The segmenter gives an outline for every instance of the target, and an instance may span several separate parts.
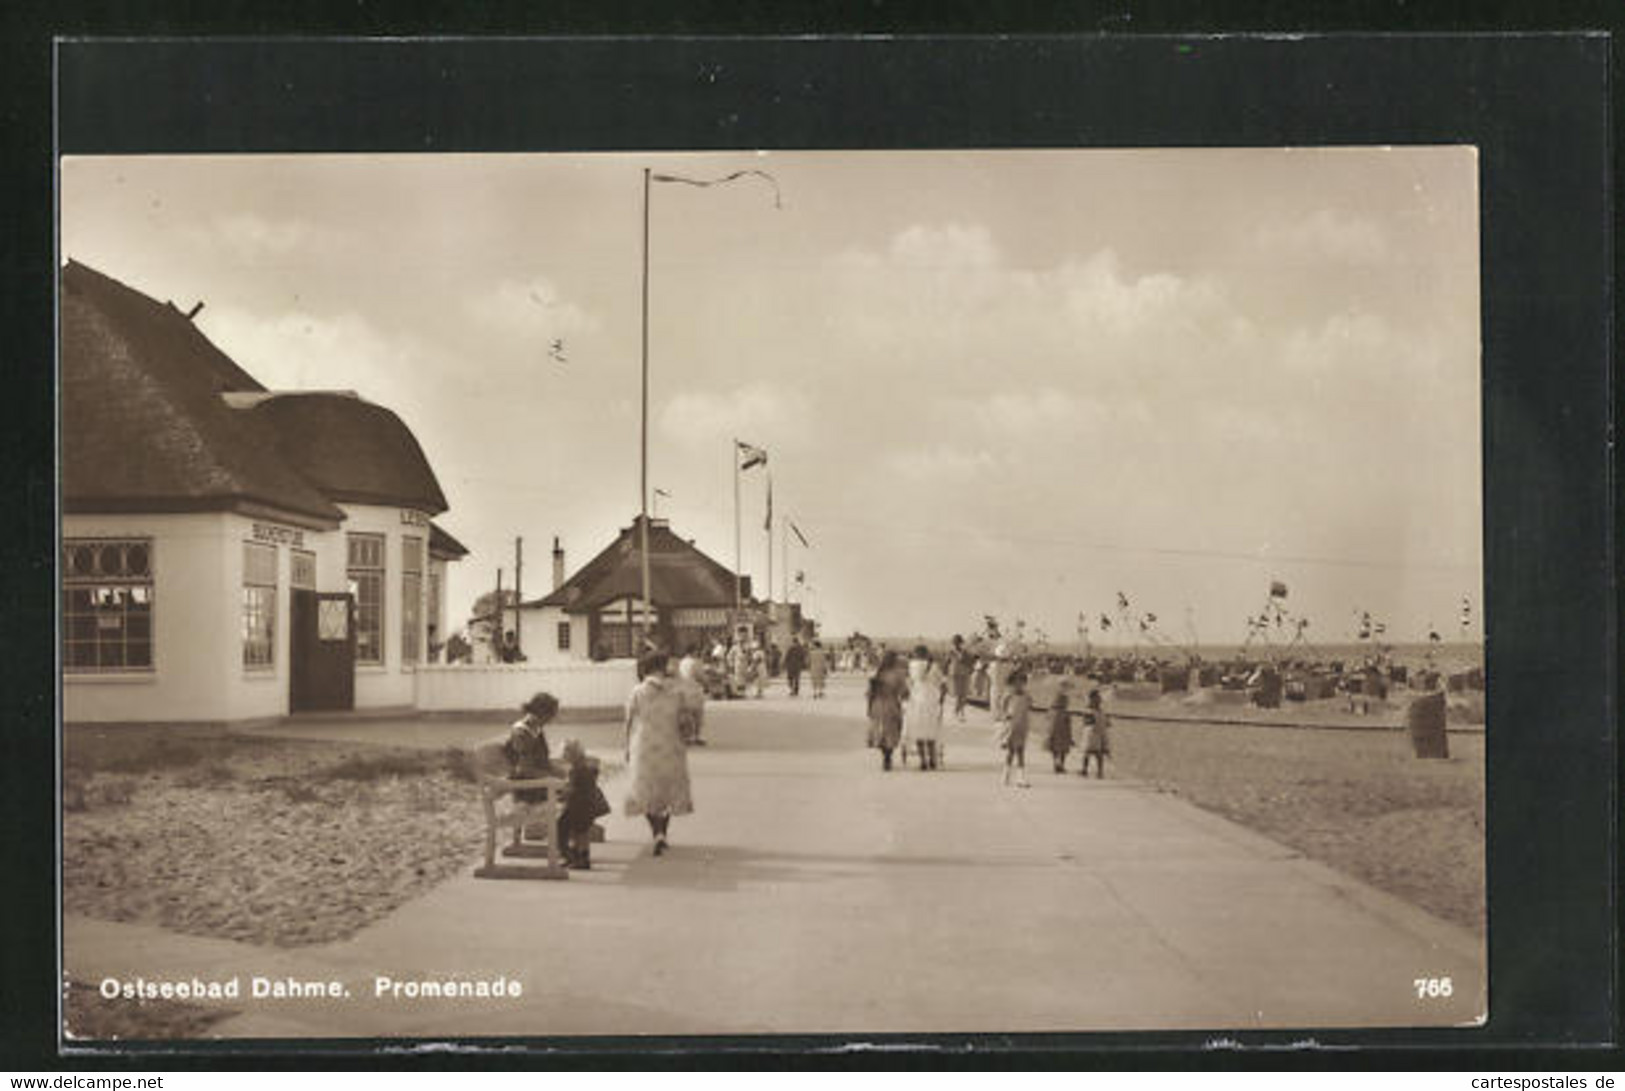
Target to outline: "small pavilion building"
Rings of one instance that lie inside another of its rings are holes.
[[[432,520],[449,506],[415,436],[393,412],[349,392],[270,392],[209,341],[185,314],[72,260],[61,271],[61,502],[60,643],[64,722],[233,722],[280,717],[299,711],[416,707],[415,672],[444,633],[446,566],[468,552]]]
[[[546,665],[635,656],[643,625],[640,515],[587,564],[566,578],[563,551],[554,543],[554,588],[548,595],[522,603],[518,610],[521,646],[529,662]],[[665,519],[650,519],[648,532],[651,604],[649,622],[652,639],[662,647],[679,652],[696,645],[704,646],[729,632],[736,617],[735,572],[701,552],[691,540],[680,538]],[[741,617],[748,620],[760,614],[748,576],[740,579]]]

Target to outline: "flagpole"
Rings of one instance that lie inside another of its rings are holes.
[[[642,608],[640,612],[643,637],[647,641],[649,636],[651,605],[651,581],[648,534],[649,526],[648,497],[648,427],[649,381],[648,359],[649,337],[649,273],[650,169],[646,167],[643,174],[642,288],[641,391],[640,448],[640,548]]]
[[[731,451],[733,467],[733,483],[734,499],[736,560],[734,572],[734,594],[735,624],[742,607],[742,583],[741,579],[742,557],[742,547],[740,509],[740,469],[739,465],[740,443],[735,437]]]
[[[767,539],[767,556],[766,583],[765,588],[769,606],[769,623],[774,621],[771,603],[771,597],[773,578],[772,521],[772,499],[771,470],[766,474],[767,504],[765,528]]]
[[[782,571],[781,582],[783,590],[783,599],[785,603],[789,603],[789,595],[790,571],[788,563],[788,552],[789,520],[787,516],[780,531]]]

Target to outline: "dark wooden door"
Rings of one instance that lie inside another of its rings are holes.
[[[294,712],[344,710],[354,708],[355,646],[354,599],[349,593],[322,593],[295,588],[292,592],[291,624],[290,710]]]

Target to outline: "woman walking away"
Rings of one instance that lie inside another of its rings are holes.
[[[973,657],[965,647],[962,635],[956,634],[953,638],[953,645],[948,662],[948,675],[954,698],[954,714],[957,721],[963,723],[965,718],[964,710],[969,693]]]
[[[939,768],[938,744],[941,732],[943,693],[942,678],[924,645],[916,646],[908,664],[909,680],[909,696],[904,712],[904,733],[917,749],[922,772]]]
[[[1005,760],[1002,783],[1007,786],[1011,783],[1012,771],[1016,773],[1018,787],[1031,787],[1025,772],[1025,749],[1029,728],[1031,700],[1026,687],[1026,675],[1018,670],[1010,674],[1005,684],[1006,689],[1002,704],[1003,727],[1001,731],[1001,739],[1005,753]]]
[[[829,668],[829,653],[815,638],[808,653],[808,670],[812,688],[812,697],[819,700],[825,696],[825,686]]]
[[[1052,701],[1049,713],[1049,727],[1046,742],[1046,747],[1052,755],[1054,770],[1057,774],[1064,773],[1066,757],[1074,746],[1068,695],[1063,691],[1056,693]]]
[[[668,849],[667,834],[671,816],[693,812],[685,745],[678,727],[682,696],[667,672],[669,657],[664,653],[656,652],[645,655],[638,663],[639,681],[628,701],[626,719],[626,747],[630,786],[624,809],[625,814],[646,816],[654,841],[654,855],[663,855]]]
[[[1103,708],[1099,688],[1090,690],[1088,698],[1088,709],[1085,715],[1087,730],[1080,775],[1087,778],[1090,758],[1094,757],[1097,771],[1097,779],[1104,779],[1104,760],[1110,753],[1110,717]]]
[[[883,770],[891,771],[893,753],[901,740],[903,719],[903,698],[907,690],[899,675],[898,657],[895,652],[886,652],[869,684],[868,695],[868,710],[876,743],[882,754]]]

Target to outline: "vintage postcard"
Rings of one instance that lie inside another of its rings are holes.
[[[63,1041],[807,1034],[841,1035],[1473,1026],[1486,1019],[1484,601],[1478,153],[1465,146],[526,154],[68,155],[59,163]]]

